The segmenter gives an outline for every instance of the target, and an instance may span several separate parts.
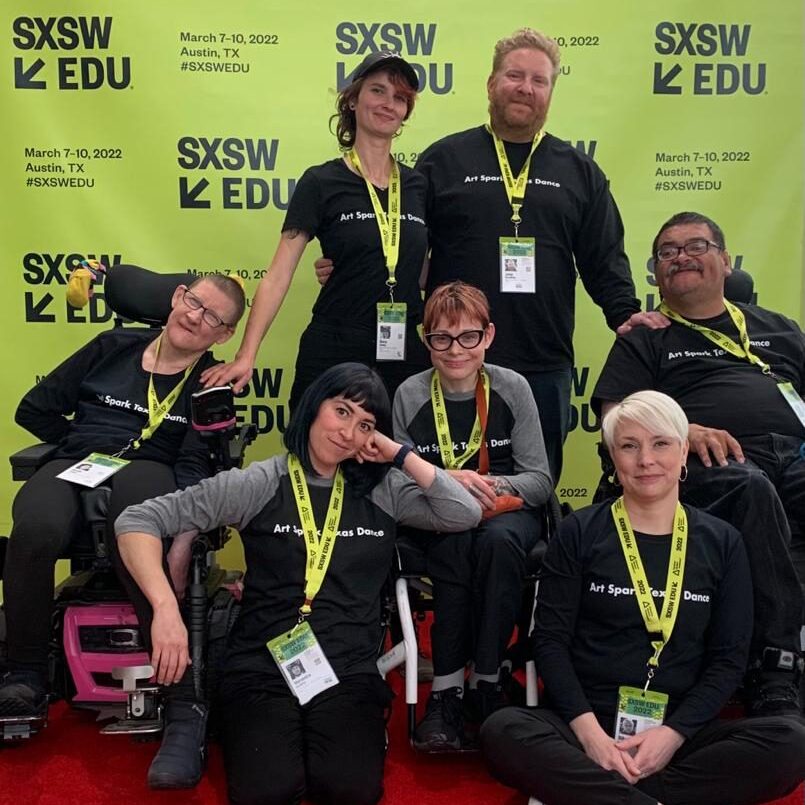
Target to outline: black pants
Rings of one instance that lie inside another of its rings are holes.
[[[431,366],[429,354],[420,339],[415,327],[409,322],[406,331],[406,359],[402,361],[376,361],[375,331],[313,319],[301,336],[294,374],[294,380],[289,400],[289,406],[292,412],[298,404],[302,394],[324,371],[339,363],[350,361],[360,362],[375,369],[383,380],[391,401],[400,384],[409,377]]]
[[[7,553],[4,574],[4,603],[7,625],[8,663],[11,670],[29,669],[46,675],[54,589],[54,572],[56,561],[65,554],[70,544],[85,526],[81,510],[80,491],[84,488],[60,479],[55,476],[76,462],[72,460],[62,459],[49,462],[39,469],[20,489],[13,503],[13,526]],[[174,491],[176,484],[172,467],[155,462],[134,460],[105,482],[112,489],[107,518],[107,535],[114,535],[113,522],[124,508],[152,497]]]
[[[491,716],[481,729],[482,748],[492,775],[504,783],[542,800],[548,805],[578,805],[583,802],[598,805],[651,805],[659,801],[666,805],[749,805],[782,797],[795,788],[805,776],[805,723],[795,717],[774,717],[711,722],[682,745],[665,769],[632,785],[616,772],[605,770],[586,755],[569,726],[556,714],[546,709],[507,708]]]
[[[803,595],[790,553],[793,548],[801,563],[805,557],[802,543],[805,526],[805,463],[799,454],[802,440],[774,435],[741,439],[747,462],[741,464],[731,459],[726,467],[704,467],[696,456],[690,456],[688,462],[689,474],[686,482],[680,485],[681,499],[729,522],[743,535],[751,568],[754,592],[754,628],[751,657],[757,659],[765,645],[797,652],[800,647],[800,631],[803,620]],[[805,567],[801,567],[801,578],[805,579]]]
[[[279,689],[275,679],[268,681],[259,674],[234,673],[225,677],[219,697],[224,758],[230,802],[240,805],[297,805],[306,797],[319,805],[373,805],[381,799],[385,744],[385,713],[391,699],[391,691],[378,675],[366,675],[345,679],[301,706],[288,689]]]
[[[570,367],[551,371],[529,372],[522,373],[530,386],[538,408],[542,432],[552,479],[555,485],[559,484],[563,463],[563,445],[570,429],[571,421],[571,385],[572,373]]]
[[[435,675],[447,675],[464,667],[469,660],[473,660],[477,673],[493,674],[497,671],[517,619],[522,597],[522,585],[526,567],[526,556],[537,541],[538,523],[534,512],[522,510],[503,514],[483,522],[474,530],[451,534],[429,534],[420,538],[427,553],[427,570],[434,587],[434,618],[431,637]]]

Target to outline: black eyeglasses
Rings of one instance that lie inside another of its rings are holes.
[[[182,298],[183,303],[192,310],[202,310],[202,318],[205,323],[212,328],[217,328],[223,326],[232,326],[227,323],[217,314],[209,308],[203,305],[202,301],[194,294],[189,289],[185,288]]]
[[[667,244],[658,248],[655,256],[658,261],[668,261],[676,259],[679,255],[682,252],[691,257],[704,255],[711,247],[722,252],[722,247],[715,243],[704,239],[695,239],[689,241],[681,246]]]
[[[446,333],[429,333],[424,336],[426,342],[431,349],[435,351],[446,351],[450,349],[454,341],[458,342],[460,346],[466,349],[472,349],[478,346],[481,342],[485,331],[481,329],[463,331],[456,336],[452,336]]]

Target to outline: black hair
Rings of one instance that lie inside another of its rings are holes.
[[[309,434],[311,425],[318,415],[320,407],[325,400],[339,396],[356,403],[375,417],[377,430],[387,435],[391,433],[391,407],[388,394],[382,380],[375,371],[363,364],[355,362],[346,362],[329,368],[306,389],[292,415],[282,439],[287,450],[297,456],[306,472],[315,473],[309,454]],[[356,496],[363,496],[382,480],[390,465],[371,462],[360,463],[351,458],[340,465],[345,477]]]
[[[651,253],[655,257],[660,238],[666,230],[676,226],[691,224],[702,224],[708,226],[711,232],[714,242],[719,249],[724,250],[726,246],[723,232],[719,225],[706,215],[696,212],[681,212],[674,215],[661,226],[653,242]]]

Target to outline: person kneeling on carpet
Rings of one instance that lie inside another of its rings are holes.
[[[614,404],[603,418],[603,436],[624,494],[615,501],[587,507],[564,519],[545,556],[539,592],[534,633],[537,667],[544,683],[548,707],[530,710],[513,708],[496,713],[482,726],[481,743],[493,776],[551,805],[628,803],[632,805],[749,805],[779,798],[795,788],[805,776],[805,724],[798,716],[782,715],[723,721],[717,717],[743,678],[752,632],[752,590],[748,559],[739,531],[727,523],[679,501],[679,483],[687,476],[688,420],[678,403],[657,391],[639,391]]]
[[[385,715],[391,696],[375,665],[382,634],[380,614],[381,591],[392,562],[397,521],[428,530],[463,531],[476,525],[482,515],[478,502],[448,474],[419,458],[414,450],[385,436],[391,424],[390,404],[380,376],[363,364],[347,363],[330,368],[306,389],[283,437],[287,453],[209,478],[197,486],[128,508],[116,521],[119,549],[126,567],[143,592],[134,603],[151,621],[154,665],[160,682],[186,684],[189,663],[187,634],[163,569],[160,539],[192,529],[203,531],[230,523],[239,529],[244,545],[246,566],[241,614],[232,628],[218,699],[229,797],[232,803],[299,803],[304,796],[316,802],[370,805],[380,800],[385,749]]]

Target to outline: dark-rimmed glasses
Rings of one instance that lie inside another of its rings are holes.
[[[462,348],[468,349],[472,349],[478,346],[481,342],[485,331],[483,329],[465,330],[456,336],[441,332],[425,334],[424,338],[429,347],[435,351],[448,351],[456,340]]]
[[[659,247],[656,252],[655,256],[658,261],[670,261],[676,259],[682,251],[690,257],[700,256],[706,253],[711,247],[721,252],[723,248],[713,242],[703,238],[691,240],[680,246],[668,244]]]
[[[202,319],[206,324],[212,328],[217,328],[223,326],[229,327],[232,326],[223,320],[219,315],[209,308],[205,306],[200,299],[187,288],[185,288],[182,296],[182,300],[185,305],[192,310],[202,310]]]

